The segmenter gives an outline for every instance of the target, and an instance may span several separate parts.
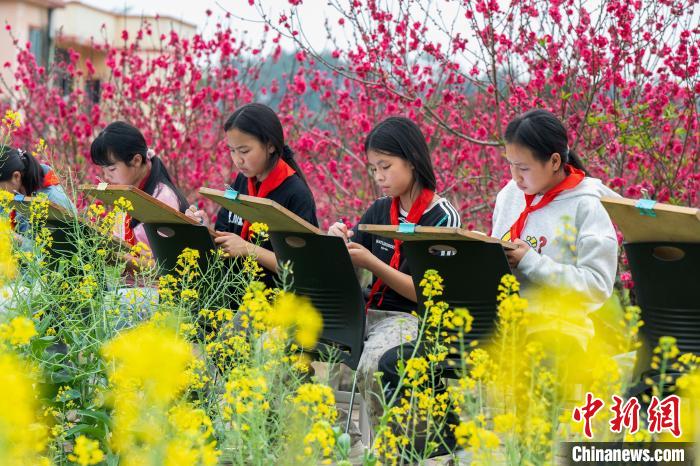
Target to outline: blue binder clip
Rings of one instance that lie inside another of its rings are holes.
[[[18,193],[14,195],[14,200],[18,202],[21,202],[25,200],[25,195]]]
[[[636,202],[635,206],[638,210],[640,215],[651,217],[656,217],[656,214],[653,209],[656,202],[655,200],[645,199],[641,199]]]
[[[224,197],[227,199],[233,200],[237,200],[239,194],[238,191],[234,190],[230,188],[225,189]]]
[[[400,223],[398,226],[398,230],[396,230],[400,233],[407,233],[411,234],[415,233],[416,224],[412,223]]]

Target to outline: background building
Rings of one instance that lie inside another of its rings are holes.
[[[59,79],[56,84],[68,90],[77,85],[85,86],[87,92],[99,99],[100,83],[108,77],[108,69],[105,62],[107,53],[97,45],[106,43],[115,44],[123,43],[122,34],[124,30],[132,40],[145,20],[150,24],[154,32],[152,37],[145,37],[141,43],[142,53],[146,55],[155,50],[158,37],[161,32],[176,31],[181,37],[192,37],[196,32],[196,25],[167,15],[151,16],[132,15],[102,9],[76,1],[46,0],[35,0],[13,1],[0,0],[0,23],[11,26],[12,32],[20,47],[29,42],[31,50],[40,65],[45,66],[55,60],[68,60],[70,48],[81,54],[78,68],[87,71],[85,60],[89,59],[96,70],[93,78],[80,83]],[[16,48],[9,32],[3,29],[0,33],[0,76],[8,86],[14,86],[14,75]],[[10,63],[11,67],[5,67],[4,63]]]

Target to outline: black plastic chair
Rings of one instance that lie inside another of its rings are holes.
[[[644,325],[639,329],[643,344],[638,353],[634,376],[642,379],[640,383],[630,391],[633,395],[643,391],[644,384],[643,379],[648,376],[654,379],[655,375],[650,369],[652,351],[662,336],[676,337],[677,345],[681,353],[693,353],[700,356],[700,299],[697,294],[700,283],[700,243],[646,242],[642,243],[625,243],[625,247],[634,284],[634,289]]]
[[[474,241],[462,241],[422,240],[420,241],[404,241],[403,247],[418,295],[419,300],[417,312],[421,315],[426,312],[419,284],[427,270],[436,269],[443,280],[444,294],[438,299],[449,304],[450,308],[467,308],[474,319],[471,332],[464,336],[470,341],[486,342],[493,334],[497,319],[497,304],[498,286],[503,275],[512,273],[501,245]],[[444,377],[456,378],[455,369],[459,355],[446,358],[446,363],[442,368]]]
[[[353,370],[357,368],[363,350],[365,327],[365,303],[361,289],[345,245],[340,237],[303,233],[270,232],[270,236],[278,262],[291,262],[293,274],[292,290],[298,295],[308,297],[321,314],[323,321],[323,328],[319,346],[315,352],[323,351],[323,345],[331,345],[338,350],[341,361]]]
[[[207,269],[210,254],[217,249],[208,230],[205,226],[195,225],[150,223],[143,225],[150,244],[151,251],[157,262],[160,274],[170,274],[175,270],[178,258],[185,248],[198,250],[200,254],[198,262],[203,274]]]
[[[308,297],[322,316],[323,324],[322,333],[314,353],[318,354],[334,352],[339,355],[340,361],[350,368],[356,371],[363,350],[366,324],[365,299],[343,239],[339,237],[305,233],[270,232],[270,237],[278,262],[284,263],[288,261],[292,264],[293,278],[292,290],[298,295]],[[349,431],[357,380],[357,372],[355,373],[350,394],[348,418],[345,431]]]

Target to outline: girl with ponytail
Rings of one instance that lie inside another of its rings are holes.
[[[55,173],[48,165],[41,164],[33,155],[20,149],[0,145],[0,189],[14,193],[29,196],[35,196],[40,193],[46,194],[49,201],[75,213],[75,207],[66,194]],[[14,212],[10,214],[14,221]]]
[[[111,184],[134,185],[151,196],[180,211],[184,212],[188,204],[186,198],[175,185],[162,161],[147,145],[143,134],[135,127],[125,122],[117,121],[108,125],[95,139],[91,145],[90,153],[92,162],[102,167],[104,180]],[[149,245],[148,239],[142,224],[128,215],[125,218],[123,227],[116,232],[118,237],[133,245],[139,242]]]
[[[589,177],[579,157],[571,150],[565,126],[553,113],[541,109],[534,109],[516,117],[508,125],[505,132],[505,156],[509,163],[512,178],[497,195],[492,221],[492,236],[517,243],[518,249],[505,251],[510,265],[521,284],[522,293],[526,296],[533,290],[544,285],[579,294],[583,316],[574,327],[570,325],[566,331],[584,347],[593,333],[593,324],[586,314],[597,309],[612,295],[617,267],[617,237],[611,221],[600,201],[601,196],[620,197],[597,179]],[[551,322],[565,329],[567,324]]]
[[[375,377],[380,359],[389,350],[416,338],[420,321],[413,314],[418,299],[401,241],[391,240],[361,231],[356,226],[352,229],[339,222],[331,226],[327,234],[345,238],[353,265],[369,270],[373,276],[372,284],[366,289],[366,340],[357,371],[357,384],[367,404],[370,421],[376,425],[383,411],[379,395],[381,389]],[[404,223],[438,227],[460,227],[461,221],[458,212],[447,199],[436,194],[436,179],[427,142],[419,127],[410,119],[402,117],[389,117],[376,125],[366,137],[364,147],[369,168],[376,183],[385,195],[374,202],[363,215],[358,224],[398,225]]]
[[[313,225],[318,226],[315,202],[302,171],[294,158],[294,153],[285,143],[282,125],[278,117],[272,109],[260,103],[251,103],[238,108],[227,120],[224,125],[225,134],[232,160],[238,173],[230,187],[239,193],[273,200]],[[230,257],[240,257],[255,254],[258,263],[269,271],[276,271],[277,263],[270,241],[263,241],[258,248],[251,241],[250,223],[221,207],[217,217],[215,227],[217,234],[216,242]],[[191,205],[186,214],[206,225],[206,213]],[[265,274],[264,281],[269,285],[273,285],[273,275]]]

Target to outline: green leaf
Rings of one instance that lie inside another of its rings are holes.
[[[59,401],[64,402],[71,400],[77,399],[80,397],[80,393],[78,390],[74,389],[70,389],[62,392]]]
[[[106,425],[110,425],[111,421],[109,416],[105,412],[101,411],[89,410],[78,410],[77,413],[84,417],[92,418],[101,422]]]
[[[93,439],[104,439],[106,432],[104,428],[98,427],[92,425],[84,424],[79,424],[66,431],[66,437],[74,436],[78,434],[82,434],[87,436]]]

